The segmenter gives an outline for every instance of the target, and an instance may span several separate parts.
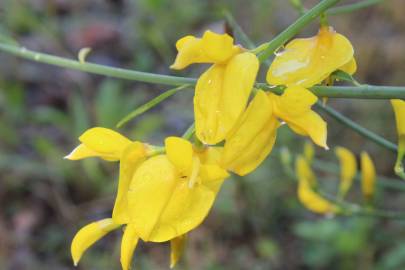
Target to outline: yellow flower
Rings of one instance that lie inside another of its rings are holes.
[[[337,33],[330,27],[322,27],[316,36],[308,38],[300,38],[292,40],[286,45],[284,50],[277,54],[268,71],[266,80],[269,84],[278,85],[288,85],[286,86],[299,85],[305,87],[310,87],[323,81],[333,72],[340,69],[352,75],[356,70],[356,63],[353,56],[354,51],[350,41],[342,35]]]
[[[130,184],[128,192],[128,205],[131,218],[130,223],[135,226],[138,236],[145,241],[163,242],[185,234],[200,224],[208,213],[225,178],[228,177],[228,173],[217,165],[219,154],[209,154],[205,151],[220,151],[215,148],[208,148],[201,152],[193,150],[191,143],[183,139],[175,137],[170,137],[165,140],[166,150],[166,155],[160,155],[149,158],[137,168]]]
[[[292,86],[285,89],[284,93],[280,96],[269,92],[269,97],[273,104],[273,111],[276,116],[287,123],[288,126],[295,132],[301,135],[310,137],[314,143],[326,149],[329,149],[326,142],[327,138],[327,124],[317,113],[311,110],[311,106],[319,99],[310,91],[300,86]]]
[[[341,147],[336,147],[335,149],[335,153],[339,160],[340,164],[340,174],[339,197],[343,198],[346,194],[352,185],[354,177],[355,177],[357,170],[357,164],[355,155],[349,150],[347,148]]]
[[[362,191],[365,198],[370,201],[373,197],[375,188],[375,183],[376,173],[374,164],[367,152],[362,152],[361,155],[361,169]]]
[[[196,130],[197,137],[203,142],[207,144],[216,144],[223,140],[232,129],[245,108],[255,80],[259,67],[259,62],[256,56],[249,52],[243,52],[242,48],[233,45],[233,39],[227,34],[217,34],[210,31],[206,31],[201,39],[191,36],[187,36],[179,40],[176,45],[178,52],[175,62],[170,68],[181,69],[192,63],[214,63],[211,67],[200,76],[196,85],[194,100],[194,110]]]
[[[273,114],[272,104],[266,94],[261,89],[250,103],[247,109],[242,115],[232,132],[227,136],[223,151],[222,162],[222,166],[240,175],[246,175],[255,169],[267,156],[271,151],[275,142],[276,137],[276,133],[279,123]]]
[[[298,198],[303,205],[308,209],[316,213],[323,214],[327,214],[340,212],[339,207],[332,203],[327,200],[314,191],[311,185],[310,180],[311,177],[315,177],[310,167],[304,157],[298,156],[296,163],[296,169],[299,182],[298,187]]]
[[[401,177],[405,179],[405,175],[404,170],[402,163],[403,158],[405,154],[405,102],[404,100],[396,99],[392,99],[391,102],[395,114],[396,122],[398,137],[398,149],[397,158],[395,166],[395,172]]]
[[[77,147],[68,155],[64,158],[74,160],[90,157],[100,157],[105,160],[114,161],[120,160],[120,171],[117,196],[113,210],[112,218],[116,224],[124,224],[128,223],[129,219],[127,208],[127,196],[126,192],[135,170],[146,158],[148,149],[146,145],[137,141],[133,142],[122,135],[112,130],[99,127],[86,130],[79,138],[82,143]]]

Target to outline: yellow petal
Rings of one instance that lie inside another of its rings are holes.
[[[357,70],[357,65],[356,61],[354,57],[352,57],[352,59],[347,63],[339,68],[339,70],[341,70],[351,75],[353,75]]]
[[[248,51],[235,56],[225,65],[214,65],[205,72],[199,79],[197,83],[194,99],[194,108],[196,127],[196,136],[203,142],[209,144],[216,144],[223,140],[233,127],[245,108],[257,74],[259,66],[259,62],[256,56]]]
[[[299,181],[298,190],[298,198],[303,205],[308,209],[316,213],[325,214],[332,213],[336,213],[340,210],[336,205],[330,202],[312,190],[309,178],[307,177],[311,177],[312,172],[307,162],[303,157],[298,157],[296,166],[297,168],[297,173]],[[308,172],[311,172],[309,175]]]
[[[181,172],[183,172],[188,175],[190,172],[192,166],[193,156],[193,150],[192,145],[189,141],[182,138],[176,137],[169,137],[165,139],[165,143],[166,153],[168,158],[177,169]]]
[[[90,156],[98,156],[102,158],[110,161],[114,161],[119,160],[123,151],[131,142],[130,140],[118,133],[112,130],[99,127],[95,127],[97,128],[92,128],[83,133],[79,138],[79,139],[85,147],[81,146],[77,148],[70,154],[65,158],[72,159],[77,159],[84,158]]]
[[[202,38],[202,46],[204,53],[207,57],[213,63],[222,63],[230,59],[235,54],[240,52],[240,48],[233,45],[233,38],[227,34],[219,34],[212,32],[208,30],[204,34]]]
[[[276,112],[278,108],[282,108],[284,114],[287,114],[291,116],[298,116],[305,113],[310,110],[312,105],[316,103],[318,99],[317,96],[307,89],[299,86],[292,86],[285,89],[282,95],[277,99],[278,101],[276,104]]]
[[[121,265],[123,270],[129,270],[132,260],[134,252],[138,243],[139,238],[138,237],[136,233],[135,226],[134,226],[130,224],[126,226],[122,239],[121,246],[121,254],[120,259]]]
[[[180,236],[175,238],[171,240],[170,244],[171,248],[170,259],[170,268],[172,268],[176,265],[180,258],[184,250],[186,242],[187,237],[186,235],[182,235]]]
[[[286,122],[293,131],[301,135],[310,137],[314,143],[326,149],[329,149],[326,142],[327,138],[327,124],[318,114],[310,109],[312,104],[316,101],[316,96],[306,89],[301,87],[288,87],[285,91],[282,96],[278,96],[269,92],[269,97],[273,104],[273,111],[276,116]]]
[[[183,178],[179,176],[175,168],[165,155],[159,155],[151,158],[144,162],[137,170],[131,182],[130,189],[128,193],[129,208],[131,215],[131,223],[135,225],[139,236],[145,241],[163,242],[188,232],[200,224],[206,216],[212,206],[216,196],[216,192],[204,185],[203,181],[196,181],[194,185],[190,188],[187,177]]]
[[[119,227],[120,225],[114,223],[112,219],[108,218],[95,222],[89,224],[79,230],[73,239],[71,245],[71,254],[76,267],[81,257],[86,250],[97,241],[104,236],[109,232]]]
[[[305,38],[295,39],[288,43],[283,51],[277,54],[268,71],[267,76],[267,82],[274,85],[299,85],[305,87],[310,87],[321,82],[325,79],[333,72],[348,63],[353,57],[353,48],[350,42],[343,35],[336,33],[331,27],[322,27],[319,32],[318,35],[310,38]]]
[[[235,128],[226,139],[223,154],[222,166],[240,175],[246,175],[258,167],[271,151],[276,139],[276,131],[279,125],[278,121],[273,115],[272,104],[265,93],[263,91],[259,90],[247,109],[242,115]]]
[[[218,34],[208,30],[204,34],[202,38],[197,38],[193,36],[187,36],[180,39],[176,44],[178,52],[175,62],[171,66],[172,69],[182,69],[193,63],[223,63],[230,59],[234,55],[242,50],[238,47],[233,45],[233,38],[226,34]]]
[[[129,187],[131,181],[135,171],[141,163],[145,160],[146,154],[146,150],[144,144],[137,142],[133,142],[125,149],[121,158],[120,163],[118,190],[112,215],[113,220],[117,224],[127,224],[130,219],[128,209],[128,203],[127,194]]]
[[[355,155],[349,150],[343,147],[336,147],[335,149],[335,153],[339,160],[340,164],[340,178],[339,195],[343,198],[350,188],[357,171],[357,164]]]
[[[131,181],[128,193],[128,206],[131,217],[131,223],[136,227],[138,236],[145,241],[149,241],[151,235],[155,228],[158,224],[163,211],[165,210],[175,188],[177,180],[177,172],[175,168],[165,155],[158,155],[147,160],[140,165],[136,171]]]
[[[362,190],[363,194],[368,200],[372,198],[374,194],[376,174],[374,164],[367,152],[362,152],[361,155],[361,170]]]
[[[80,144],[70,153],[64,157],[65,159],[74,160],[78,160],[90,157],[96,157],[100,154],[90,149],[83,144]]]

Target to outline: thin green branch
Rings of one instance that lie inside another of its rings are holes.
[[[147,102],[134,110],[126,116],[119,121],[116,126],[118,128],[122,127],[124,125],[131,120],[138,116],[154,107],[166,99],[178,92],[185,89],[190,88],[190,85],[184,85],[168,90]]]
[[[365,137],[379,145],[393,152],[397,152],[397,146],[393,143],[380,136],[361,126],[356,123],[328,106],[322,104],[318,102],[315,106],[319,109],[325,112],[330,116],[339,122],[347,126],[359,134]]]
[[[323,0],[299,18],[293,23],[269,42],[267,48],[263,50],[258,59],[262,62],[274,54],[274,52],[284,44],[290,39],[296,35],[300,30],[306,26],[329,8],[339,2],[339,0]]]
[[[112,77],[144,82],[169,85],[174,85],[195,84],[196,79],[190,78],[171,76],[137,71],[119,68],[105,66],[103,65],[88,63],[81,63],[78,61],[33,51],[27,49],[23,47],[18,47],[14,45],[0,43],[0,50],[8,53],[38,62],[71,69]]]
[[[194,123],[192,124],[191,124],[182,136],[182,138],[189,140],[190,140],[193,135],[195,132],[195,123]]]
[[[369,208],[363,207],[357,204],[351,203],[344,201],[340,200],[334,196],[322,191],[318,191],[319,194],[332,201],[343,209],[342,215],[353,216],[353,215],[364,216],[368,216],[377,218],[396,219],[405,219],[405,212],[392,211],[379,209]]]
[[[378,187],[390,189],[394,190],[398,190],[405,191],[405,182],[401,181],[398,179],[385,177],[385,176],[378,175],[377,177],[376,184]],[[312,165],[314,169],[333,174],[338,175],[340,172],[339,166],[331,162],[322,161],[322,160],[315,159],[314,161],[313,159]],[[360,182],[360,174],[355,175],[355,180]]]
[[[336,7],[330,9],[325,13],[328,15],[337,15],[345,13],[349,13],[377,4],[381,3],[385,0],[363,0],[365,1],[360,1],[356,3],[352,4],[345,5]]]
[[[151,83],[179,86],[187,84],[192,85],[196,83],[197,79],[193,78],[181,77],[157,74],[137,71],[120,68],[110,67],[102,65],[89,63],[81,63],[78,61],[29,50],[25,48],[13,45],[0,43],[0,50],[20,57],[38,62],[81,71],[118,78]],[[319,97],[344,98],[379,99],[392,99],[394,98],[405,99],[405,87],[362,85],[358,87],[347,86],[315,86],[310,89]],[[263,83],[259,83],[255,86],[281,95],[284,88],[279,86],[270,86]]]
[[[232,15],[229,11],[225,10],[224,13],[225,18],[227,22],[232,29],[235,33],[237,38],[241,43],[244,46],[249,49],[253,49],[255,46],[255,45],[245,33],[236,21]]]

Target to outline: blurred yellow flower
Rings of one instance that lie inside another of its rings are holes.
[[[304,146],[304,150],[303,154],[309,165],[310,164],[311,164],[315,155],[315,150],[313,144],[309,141],[305,141]]]
[[[355,60],[353,56],[354,52],[353,48],[349,40],[342,35],[335,32],[332,27],[322,27],[316,36],[308,38],[300,38],[290,41],[282,52],[277,53],[275,58],[270,67],[267,73],[267,83],[274,85],[285,85],[290,86],[295,85],[299,85],[303,87],[310,87],[323,81],[333,72],[340,69],[352,75],[357,69]]]
[[[394,110],[396,121],[397,130],[398,138],[398,149],[397,158],[395,166],[395,172],[401,177],[405,179],[405,175],[403,166],[402,164],[403,158],[405,154],[405,101],[403,100],[398,99],[394,99],[390,101]]]
[[[258,167],[271,151],[276,139],[276,133],[279,123],[273,114],[272,103],[263,91],[259,90],[254,98],[250,103],[247,109],[242,115],[234,128],[226,138],[222,158],[222,166],[240,175],[246,175]]]
[[[374,164],[368,153],[367,153],[363,151],[361,154],[361,176],[362,188],[362,192],[365,198],[369,201],[373,198],[374,194],[376,173]]]
[[[289,127],[295,132],[301,135],[310,137],[314,143],[326,149],[329,149],[326,142],[327,138],[327,124],[317,113],[311,110],[311,106],[319,99],[310,91],[300,86],[292,86],[285,89],[284,93],[280,96],[269,92],[269,97],[273,104],[273,112],[277,117],[286,122]]]
[[[193,150],[191,143],[181,138],[170,137],[165,139],[166,155],[159,155],[149,158],[138,167],[129,186],[128,195],[128,206],[131,217],[130,223],[135,226],[138,236],[145,241],[163,242],[180,236],[193,229],[201,223],[208,213],[224,180],[229,175],[226,171],[217,165],[219,161],[219,154],[208,154],[209,151],[221,151],[217,148],[208,148],[200,152]]]
[[[324,198],[314,191],[311,185],[311,178],[315,178],[315,177],[308,163],[304,157],[298,155],[296,162],[296,171],[298,178],[299,182],[297,191],[299,200],[307,209],[316,213],[323,214],[328,214],[335,213],[339,212],[339,207]]]
[[[213,63],[213,65],[200,76],[196,85],[194,100],[194,110],[196,130],[197,137],[203,142],[207,144],[216,144],[223,140],[231,130],[244,110],[256,78],[259,67],[259,61],[254,53],[246,52],[240,47],[233,45],[233,38],[226,34],[217,34],[210,31],[206,31],[201,39],[191,36],[187,36],[179,40],[176,45],[178,52],[176,59],[171,68],[176,69],[181,69],[186,67],[192,63]]]
[[[357,163],[355,155],[348,149],[343,147],[336,147],[335,149],[335,153],[339,160],[340,166],[340,178],[339,193],[339,197],[342,198],[346,195],[352,185],[355,176],[357,172]]]

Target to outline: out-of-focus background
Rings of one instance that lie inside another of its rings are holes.
[[[78,143],[77,136],[92,126],[113,127],[126,113],[170,87],[108,78],[31,62],[0,52],[0,269],[54,269],[73,269],[70,253],[70,242],[76,231],[85,224],[109,216],[116,190],[118,165],[93,159],[76,162],[62,160]],[[206,221],[190,234],[187,250],[177,269],[405,269],[405,221],[384,220],[367,217],[343,217],[327,218],[312,214],[300,205],[296,197],[296,183],[280,162],[280,150],[282,146],[289,148],[292,156],[301,152],[305,139],[294,134],[286,127],[281,127],[276,148],[268,159],[257,171],[243,178],[234,177],[225,183],[214,207]],[[224,31],[224,9],[231,13],[256,43],[268,41],[299,16],[286,0],[206,0],[81,0],[0,0],[0,30],[3,35],[10,35],[22,45],[30,49],[75,59],[81,47],[91,47],[92,51],[86,61],[144,71],[197,77],[205,67],[194,66],[183,72],[173,72],[168,68],[175,56],[175,40],[187,34],[201,35],[205,29]],[[336,30],[349,38],[353,43],[358,66],[356,77],[360,82],[385,85],[405,85],[405,27],[404,4],[403,0],[392,0],[354,13],[330,17],[330,22]],[[165,136],[182,134],[192,121],[192,91],[182,91],[118,131],[132,138],[160,145]],[[359,123],[392,141],[396,141],[394,117],[389,101],[339,100],[330,99],[328,104]],[[393,177],[394,154],[366,140],[327,116],[323,115],[328,122],[329,147],[345,146],[357,153],[367,149],[375,162],[379,174]],[[119,244],[122,233],[118,230],[105,237],[85,254],[77,269],[119,269]],[[169,258],[168,244],[141,243],[136,251],[133,267],[137,269],[167,269]],[[338,175],[324,170],[336,171],[337,161],[333,152],[316,148],[316,159],[324,161],[317,173],[322,188],[333,194],[338,183]],[[380,208],[405,211],[403,191],[378,187],[376,205]],[[357,183],[349,195],[350,201],[362,203]],[[315,35],[318,25],[314,23],[302,32],[301,36]],[[302,1],[308,9],[319,1]],[[356,1],[341,1],[344,5]]]

